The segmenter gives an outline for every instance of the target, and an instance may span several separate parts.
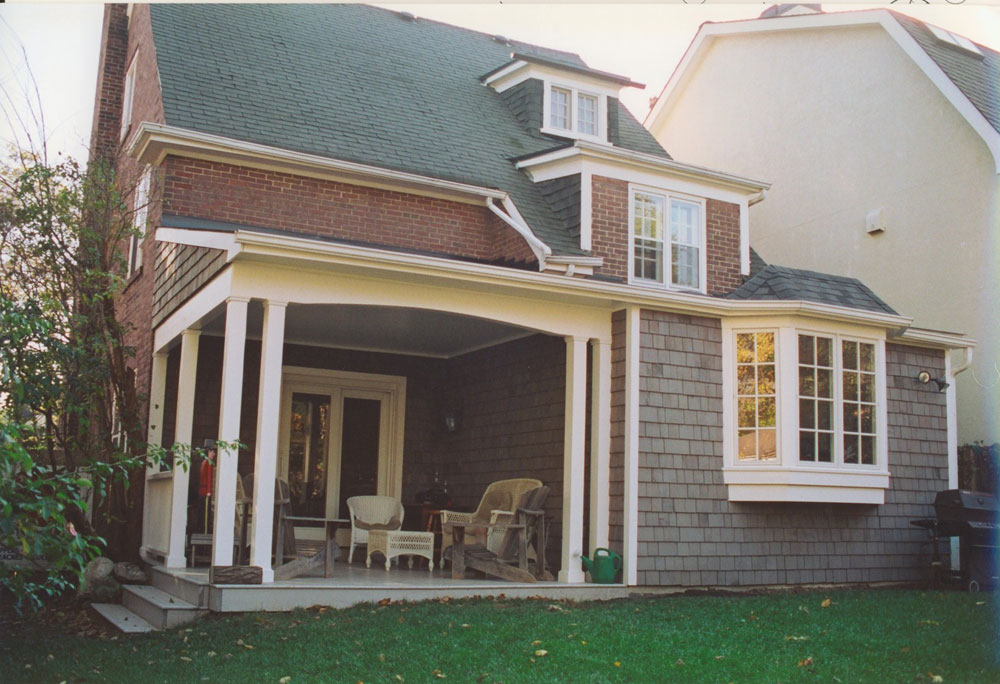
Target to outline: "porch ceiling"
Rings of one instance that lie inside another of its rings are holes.
[[[289,343],[447,358],[529,335],[532,331],[494,321],[438,311],[393,307],[354,305],[311,305],[289,304],[286,316],[285,341]],[[248,337],[260,339],[263,321],[263,305],[254,300],[248,307]],[[224,335],[225,311],[220,307],[219,315],[213,317],[201,328],[205,334]]]

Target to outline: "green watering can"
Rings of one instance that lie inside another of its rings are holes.
[[[606,548],[599,548],[594,551],[592,560],[584,556],[581,557],[582,562],[585,570],[590,572],[593,583],[606,584],[614,583],[618,572],[622,566],[622,558],[616,553]]]

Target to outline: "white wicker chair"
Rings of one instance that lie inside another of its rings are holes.
[[[452,545],[452,536],[449,523],[466,524],[481,524],[486,530],[486,548],[494,552],[498,552],[506,530],[491,528],[492,525],[512,523],[516,506],[523,494],[542,485],[540,480],[528,478],[516,478],[493,482],[487,488],[476,511],[472,513],[467,513],[445,510],[441,510],[442,540],[439,567],[444,567],[445,551]]]
[[[404,515],[404,509],[402,503],[396,498],[384,496],[355,496],[347,499],[351,523],[351,535],[348,562],[352,562],[355,547],[368,544],[368,530],[400,530]]]

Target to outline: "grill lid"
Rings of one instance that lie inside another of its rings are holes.
[[[991,494],[965,490],[953,489],[939,492],[935,499],[934,506],[939,522],[976,522],[996,524],[998,511],[998,501],[996,496]]]

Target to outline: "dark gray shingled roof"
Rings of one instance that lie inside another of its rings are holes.
[[[152,4],[150,10],[167,124],[261,144],[507,191],[534,232],[559,255],[582,253],[539,189],[509,160],[557,147],[565,140],[529,134],[498,93],[480,83],[479,76],[510,60],[512,52],[535,54],[544,59],[587,67],[577,55],[511,41],[505,42],[486,34],[363,5],[236,5]],[[624,107],[619,104],[617,145],[668,156]]]
[[[920,46],[983,115],[996,130],[1000,132],[1000,53],[982,45],[976,45],[984,54],[981,58],[941,42],[933,35],[927,25],[920,21],[908,16],[893,12],[893,16],[914,39]]]
[[[725,298],[752,300],[802,300],[891,314],[897,313],[866,286],[857,279],[786,267],[771,264],[764,266],[738,289],[728,294]]]

